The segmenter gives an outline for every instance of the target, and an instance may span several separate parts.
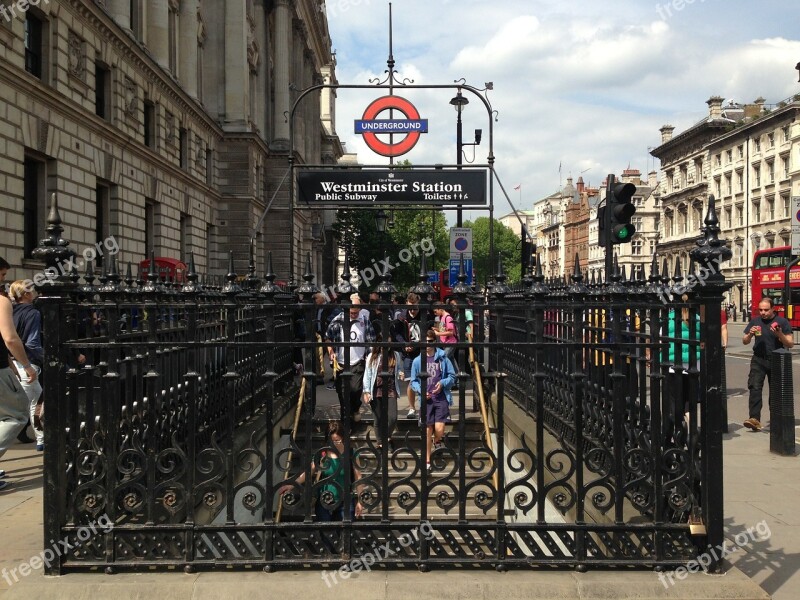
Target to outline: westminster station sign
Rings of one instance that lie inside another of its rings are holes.
[[[481,169],[447,171],[435,169],[403,170],[376,169],[355,171],[313,170],[301,170],[298,176],[299,200],[313,206],[418,205],[453,205],[486,206],[487,172]]]

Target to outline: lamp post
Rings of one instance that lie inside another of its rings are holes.
[[[380,237],[381,243],[381,253],[385,252],[384,251],[383,244],[383,237],[386,231],[389,218],[385,211],[381,207],[378,211],[375,216],[376,231],[377,231]]]
[[[462,160],[463,143],[462,128],[462,113],[465,107],[469,102],[467,98],[463,96],[460,87],[455,97],[450,100],[450,104],[453,105],[457,113],[457,122],[456,139],[457,151],[456,164],[458,169],[461,170]],[[462,227],[462,205],[460,203],[457,209],[457,227]]]

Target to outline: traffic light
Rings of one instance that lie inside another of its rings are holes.
[[[600,232],[603,238],[607,236],[612,244],[630,243],[635,232],[635,228],[631,223],[631,219],[637,210],[632,202],[632,197],[636,190],[636,185],[629,183],[615,182],[613,175],[609,175],[607,184],[606,203],[606,210],[602,212]],[[608,240],[603,239],[603,244]],[[605,224],[605,229],[601,226]]]

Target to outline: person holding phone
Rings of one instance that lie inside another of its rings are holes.
[[[744,421],[744,426],[753,431],[758,431],[762,430],[761,417],[763,388],[765,378],[770,378],[771,365],[770,361],[771,353],[780,347],[788,349],[793,347],[792,330],[790,323],[786,319],[775,314],[772,298],[763,297],[758,304],[759,316],[750,320],[744,330],[743,344],[748,345],[755,339],[748,380],[749,400],[749,418]]]

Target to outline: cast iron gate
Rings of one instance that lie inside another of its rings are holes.
[[[314,523],[313,501],[322,487],[337,484],[333,476],[314,481],[309,465],[329,449],[317,433],[325,423],[315,416],[318,366],[313,274],[293,294],[277,287],[269,263],[261,280],[252,261],[246,278],[238,278],[232,265],[224,287],[201,284],[190,259],[188,281],[179,286],[152,273],[141,282],[119,274],[112,256],[98,282],[90,268],[82,279],[74,270],[41,286],[46,361],[45,540],[67,540],[64,552],[47,568],[50,575],[85,569],[210,568],[320,568],[362,561],[384,566],[429,567],[675,566],[722,541],[720,366],[720,305],[726,285],[717,266],[731,254],[720,241],[712,197],[705,230],[691,256],[700,270],[687,279],[678,270],[670,280],[653,262],[650,272],[586,282],[577,265],[571,281],[545,282],[541,272],[529,274],[515,291],[506,286],[501,264],[488,293],[478,296],[462,284],[454,290],[461,303],[472,302],[477,368],[492,393],[489,435],[471,435],[467,397],[479,391],[468,374],[461,369],[455,422],[446,447],[434,451],[431,467],[425,466],[420,425],[411,425],[392,447],[377,448],[371,436],[352,438],[345,419],[344,484],[337,489],[341,506],[349,506],[357,494],[367,511],[364,519]],[[54,205],[45,239],[35,253],[57,271],[71,258]],[[281,447],[301,386],[305,397],[299,428],[306,434]],[[389,332],[390,282],[383,281],[381,328]],[[307,484],[281,497],[277,491],[303,473]],[[347,272],[338,288],[346,310],[351,289]],[[417,291],[428,306],[424,259]],[[292,506],[292,517],[277,521],[278,502]],[[467,348],[466,323],[459,319],[460,347]],[[352,370],[347,358],[342,376],[347,390]],[[364,476],[354,483],[351,460]],[[298,322],[304,323],[304,339],[296,339]],[[379,345],[395,349],[400,345],[391,339]],[[298,348],[303,371],[295,375]]]

